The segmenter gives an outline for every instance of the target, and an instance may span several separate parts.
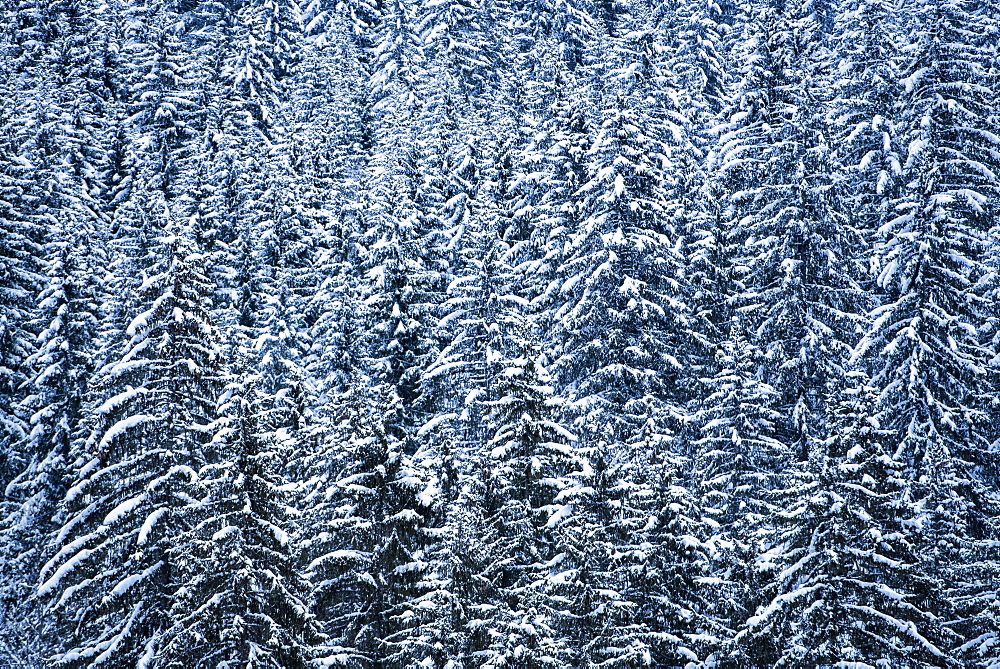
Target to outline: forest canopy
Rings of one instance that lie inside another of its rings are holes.
[[[988,0],[0,0],[0,667],[83,669],[615,669],[1000,668],[1000,223],[1000,3]]]

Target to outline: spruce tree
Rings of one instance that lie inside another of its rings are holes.
[[[846,3],[841,8],[830,43],[843,62],[830,74],[832,98],[827,108],[836,155],[833,159],[840,167],[838,176],[846,222],[863,232],[865,243],[862,247],[867,252],[888,210],[889,204],[899,186],[903,160],[896,122],[897,103],[903,89],[901,72],[902,54],[899,49],[899,32],[901,27],[891,5],[879,2]],[[859,252],[853,257],[867,265],[863,268],[867,274],[868,253]]]
[[[91,666],[107,661],[128,664],[149,662],[155,657],[160,636],[170,625],[169,614],[177,567],[172,555],[177,537],[184,529],[182,511],[192,500],[198,469],[205,464],[205,431],[211,420],[221,378],[216,332],[206,312],[209,289],[188,235],[183,232],[160,240],[161,256],[153,272],[136,287],[138,298],[122,341],[112,342],[114,353],[94,377],[81,438],[75,440],[69,454],[68,488],[59,517],[62,527],[54,538],[53,557],[40,568],[37,592],[49,611],[47,636],[58,646],[57,660],[71,666]]]
[[[484,518],[476,542],[484,559],[475,569],[479,586],[471,601],[477,614],[465,623],[472,633],[470,661],[485,667],[528,666],[562,666],[571,661],[573,649],[560,620],[564,600],[555,592],[574,571],[570,565],[563,565],[555,528],[575,515],[574,490],[580,487],[574,478],[590,466],[573,445],[577,438],[558,422],[551,378],[532,333],[522,326],[513,330],[488,417],[497,428],[481,457],[473,509]]]
[[[75,234],[65,233],[47,245],[48,285],[39,294],[37,301],[38,349],[26,362],[32,373],[31,390],[20,408],[28,419],[30,432],[19,449],[26,462],[22,472],[7,486],[6,495],[12,506],[11,514],[4,520],[4,563],[5,599],[23,602],[33,582],[53,531],[57,529],[58,509],[66,492],[70,450],[84,417],[83,400],[93,368],[92,359],[97,322],[94,286],[90,274],[94,269],[86,240]]]
[[[229,383],[220,408],[221,417],[214,423],[215,433],[209,448],[219,459],[200,468],[197,501],[179,512],[189,530],[177,536],[168,559],[178,567],[174,577],[177,589],[170,612],[170,623],[156,652],[157,667],[270,667],[288,669],[311,667],[312,644],[318,640],[307,597],[307,583],[295,570],[293,548],[286,530],[289,515],[278,467],[286,449],[276,434],[265,431],[267,420],[261,420],[262,404],[252,378],[244,376]]]
[[[667,130],[644,87],[648,80],[629,56],[635,55],[622,46],[619,61],[612,61],[611,72],[596,70],[590,76],[618,78],[626,96],[611,89],[602,97],[599,127],[587,152],[586,180],[575,193],[574,227],[568,230],[566,248],[552,280],[559,285],[545,316],[554,371],[561,391],[572,401],[571,408],[586,431],[607,422],[620,438],[652,412],[683,402],[685,378],[681,371],[692,348],[690,311],[686,303],[683,259],[671,218],[669,198],[676,147],[668,144]]]
[[[25,364],[34,351],[34,337],[28,325],[31,319],[34,296],[45,283],[38,262],[45,233],[44,228],[33,214],[38,203],[33,181],[35,166],[22,148],[29,140],[13,115],[21,95],[5,94],[1,122],[4,145],[0,167],[0,216],[3,222],[0,232],[0,348],[0,462],[0,483],[7,484],[24,464],[16,454],[15,445],[27,435],[28,428],[17,408],[23,398],[22,389],[27,378]]]
[[[847,263],[851,241],[833,181],[830,150],[814,86],[826,65],[816,35],[817,27],[806,5],[791,2],[778,12],[763,6],[756,7],[744,28],[746,39],[742,80],[727,113],[729,121],[720,128],[720,142],[713,159],[728,195],[724,236],[734,253],[729,257],[736,293],[732,298],[735,308],[746,315],[748,330],[759,339],[765,356],[762,380],[780,390],[783,418],[778,437],[795,448],[798,459],[806,459],[810,440],[821,438],[823,415],[822,398],[826,384],[837,379],[854,339],[855,306],[861,299]]]
[[[310,579],[314,582],[317,618],[328,637],[330,647],[319,652],[350,666],[412,667],[426,657],[427,649],[417,641],[427,612],[418,604],[427,592],[425,551],[434,543],[431,528],[437,487],[416,460],[405,452],[404,445],[395,435],[395,412],[383,395],[392,393],[391,387],[369,387],[349,403],[342,400],[343,424],[332,432],[340,438],[334,477],[324,476],[325,486],[312,495],[310,517],[315,525],[314,534],[305,544]],[[331,460],[316,459],[317,466],[327,468]]]
[[[913,5],[918,24],[903,72],[905,89],[896,111],[901,146],[907,146],[898,198],[894,199],[879,232],[877,283],[885,295],[883,304],[872,313],[873,324],[855,354],[871,362],[873,381],[885,397],[880,415],[885,426],[896,431],[890,447],[892,456],[904,462],[911,477],[920,476],[937,456],[975,461],[983,447],[982,435],[985,370],[991,357],[979,333],[989,314],[983,298],[987,223],[997,194],[997,141],[986,110],[993,97],[986,53],[965,29],[981,19],[962,3],[927,2]]]
[[[831,398],[830,437],[812,453],[807,467],[792,487],[775,494],[784,510],[765,521],[776,525],[768,550],[757,558],[757,568],[764,572],[765,603],[739,627],[730,657],[753,666],[818,666],[861,661],[871,666],[931,667],[960,666],[951,651],[956,635],[942,625],[949,607],[938,582],[928,573],[919,554],[918,519],[906,502],[903,465],[886,454],[882,442],[889,434],[871,417],[878,394],[858,372],[838,396]]]
[[[717,373],[702,380],[705,395],[693,417],[700,433],[699,437],[691,442],[695,479],[706,513],[712,516],[726,533],[768,513],[767,491],[781,486],[783,474],[792,458],[789,448],[776,438],[781,415],[777,408],[780,397],[776,389],[759,379],[764,354],[749,341],[738,323],[733,329],[729,341],[723,342],[717,355]]]

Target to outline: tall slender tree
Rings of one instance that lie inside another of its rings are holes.
[[[843,219],[817,93],[812,87],[825,65],[818,43],[816,21],[805,4],[789,3],[780,11],[759,5],[744,27],[746,40],[743,79],[729,111],[729,123],[723,125],[715,160],[729,198],[725,236],[737,251],[731,259],[736,284],[735,307],[753,318],[747,329],[763,344],[765,370],[762,379],[780,390],[784,420],[779,427],[780,439],[795,446],[798,459],[807,460],[810,439],[822,438],[824,385],[837,379],[854,339],[855,305],[861,298],[847,264],[851,239]]]
[[[156,656],[159,637],[170,625],[169,613],[177,566],[172,556],[178,534],[184,529],[182,511],[191,500],[198,469],[206,463],[206,427],[210,424],[221,381],[221,361],[217,347],[217,334],[207,314],[208,287],[188,230],[161,239],[161,257],[152,274],[136,287],[138,298],[123,341],[113,342],[115,354],[96,374],[86,412],[86,427],[68,455],[71,466],[60,519],[63,528],[54,536],[53,557],[40,568],[37,592],[50,613],[47,636],[57,646],[59,661],[72,666],[93,666],[108,661],[125,664],[148,663]]]
[[[979,326],[988,316],[983,297],[987,224],[997,195],[997,138],[989,124],[988,105],[993,96],[985,51],[965,28],[981,18],[963,3],[915,3],[917,24],[908,61],[903,69],[905,92],[897,111],[900,142],[907,147],[901,178],[902,186],[880,231],[878,284],[885,293],[885,302],[873,314],[874,323],[855,354],[872,361],[874,383],[883,390],[883,423],[896,431],[892,455],[906,464],[911,476],[920,476],[935,457],[958,458],[974,462],[983,446],[982,432],[985,371],[991,356],[980,337]]]
[[[890,433],[871,418],[878,393],[859,372],[839,396],[831,401],[830,438],[812,452],[808,468],[791,487],[777,494],[786,509],[772,518],[777,527],[768,550],[757,559],[758,568],[765,572],[765,602],[743,623],[734,639],[734,662],[749,662],[750,666],[829,665],[854,662],[909,667],[952,667],[960,664],[951,651],[957,636],[942,624],[950,607],[939,584],[926,569],[918,552],[919,538],[911,529],[920,524],[905,498],[905,482],[900,476],[904,466],[887,455],[881,442]]]
[[[221,415],[210,447],[219,460],[200,468],[199,501],[181,512],[190,530],[177,537],[169,558],[177,567],[177,590],[170,614],[171,623],[157,649],[155,665],[167,667],[268,667],[293,669],[311,667],[312,645],[319,639],[308,606],[306,581],[296,572],[287,526],[288,511],[277,466],[284,447],[274,433],[266,433],[266,421],[258,420],[263,408],[252,378],[242,377],[230,383],[220,408]]]

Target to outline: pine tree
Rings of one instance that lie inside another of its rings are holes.
[[[352,380],[352,375],[360,366],[361,353],[356,343],[361,339],[361,320],[364,309],[358,297],[352,271],[359,256],[348,240],[350,233],[345,230],[342,238],[335,240],[322,252],[317,262],[319,275],[324,277],[310,305],[309,312],[317,314],[311,332],[311,354],[308,375],[317,388],[316,412],[331,414],[324,409],[334,409],[336,405],[334,398],[348,388]]]
[[[734,18],[726,13],[732,10],[723,3],[678,2],[674,3],[654,3],[652,18],[658,30],[664,32],[664,41],[673,52],[666,63],[688,97],[686,101],[693,109],[689,113],[691,117],[711,115],[721,110],[728,84],[729,75],[725,55],[725,37],[730,28],[727,22]]]
[[[567,253],[569,234],[578,226],[580,207],[577,191],[587,182],[588,152],[593,141],[593,132],[583,102],[577,97],[580,80],[567,75],[560,75],[553,84],[557,97],[549,106],[541,120],[529,127],[528,140],[514,160],[514,174],[509,196],[514,238],[528,240],[518,248],[518,258],[524,265],[520,272],[521,289],[533,304],[547,306],[553,303],[563,282],[558,275]]]
[[[792,459],[791,449],[777,438],[781,417],[779,409],[780,395],[771,385],[761,380],[764,356],[760,348],[750,343],[738,320],[720,344],[715,363],[715,373],[701,380],[704,390],[691,416],[697,435],[681,436],[689,451],[691,490],[698,495],[710,546],[708,568],[711,587],[707,590],[715,596],[715,602],[701,611],[716,623],[713,633],[716,643],[732,636],[731,630],[753,610],[755,596],[753,574],[747,569],[746,560],[754,553],[756,540],[752,530],[776,511],[769,493],[787,484],[786,472]]]
[[[313,388],[306,371],[309,361],[311,320],[309,303],[321,280],[313,265],[320,251],[317,247],[324,220],[322,212],[301,201],[301,181],[284,159],[282,145],[268,145],[269,155],[253,159],[263,173],[254,187],[258,191],[248,204],[252,211],[249,232],[256,236],[253,247],[255,280],[257,287],[257,310],[251,319],[252,347],[259,357],[257,366],[261,374],[261,389],[265,396],[273,399],[275,409],[283,407],[293,428],[300,428],[311,408]]]
[[[97,324],[94,286],[89,275],[93,270],[85,237],[65,233],[47,245],[48,284],[37,298],[38,350],[25,362],[32,371],[31,389],[21,408],[30,426],[30,432],[19,450],[27,462],[22,472],[7,486],[6,496],[14,508],[4,522],[4,600],[23,602],[43,559],[43,552],[54,530],[60,504],[66,492],[70,450],[83,418],[82,399],[85,395],[89,376],[92,372],[93,341]]]
[[[912,529],[920,523],[906,503],[902,464],[887,455],[881,441],[892,433],[882,429],[871,416],[878,396],[862,374],[854,374],[852,381],[832,403],[829,439],[811,455],[809,466],[793,487],[776,494],[785,510],[765,521],[777,524],[770,548],[758,558],[757,565],[765,574],[765,601],[755,614],[744,622],[734,640],[733,662],[748,662],[753,666],[818,666],[861,661],[871,666],[933,667],[959,666],[951,651],[956,636],[942,625],[948,607],[939,584],[926,570],[918,553],[919,540]]]
[[[833,184],[831,159],[816,93],[809,85],[823,73],[825,55],[817,47],[816,26],[805,5],[790,4],[781,12],[758,6],[744,28],[747,40],[741,84],[727,112],[730,121],[723,125],[714,161],[728,191],[725,238],[735,251],[730,258],[736,293],[732,298],[735,308],[753,318],[746,325],[766,353],[764,381],[781,391],[780,405],[786,417],[779,427],[779,439],[795,446],[799,459],[806,459],[810,441],[822,435],[822,397],[826,384],[837,379],[854,339],[855,308],[860,296],[848,266],[850,237]]]
[[[397,100],[414,95],[422,71],[424,55],[423,44],[418,25],[418,4],[407,0],[394,0],[386,4],[372,29],[371,74],[368,85],[373,100],[376,104],[386,98]]]
[[[290,75],[299,57],[301,36],[303,29],[300,9],[297,3],[286,0],[262,0],[244,4],[233,19],[233,35],[227,35],[222,46],[225,50],[222,75],[232,86],[231,96],[238,101],[238,108],[245,116],[245,124],[269,135],[275,113],[282,97],[283,80]]]
[[[974,461],[982,448],[983,396],[989,354],[978,332],[988,316],[980,282],[985,275],[986,227],[997,191],[996,166],[997,139],[986,124],[991,93],[985,51],[972,40],[965,27],[979,20],[963,3],[915,3],[918,26],[904,71],[905,92],[897,109],[900,144],[908,147],[899,192],[880,230],[877,283],[885,294],[884,303],[872,313],[874,323],[855,354],[871,361],[874,383],[883,391],[884,401],[880,414],[886,427],[894,429],[893,456],[906,464],[910,476],[920,476],[935,455]]]
[[[453,81],[458,92],[467,97],[482,95],[494,81],[501,64],[495,52],[499,41],[497,29],[505,17],[497,12],[503,7],[503,3],[489,3],[478,0],[444,0],[436,2],[424,2],[417,21],[424,48],[423,57],[434,70],[433,76],[440,83]]]
[[[181,511],[191,502],[198,470],[206,462],[204,430],[210,423],[219,386],[221,362],[216,343],[217,335],[207,313],[208,286],[191,245],[189,229],[161,239],[161,258],[153,273],[135,290],[139,298],[123,341],[114,342],[117,353],[95,375],[82,438],[75,441],[69,455],[71,468],[52,557],[40,570],[37,594],[46,604],[51,626],[48,637],[59,644],[58,661],[71,666],[93,666],[109,660],[123,665],[149,661],[156,655],[158,638],[167,627],[177,565],[171,557],[177,535],[184,529]]]
[[[963,548],[959,564],[951,573],[951,588],[947,591],[957,613],[956,621],[948,625],[961,636],[963,642],[955,650],[956,655],[970,666],[986,669],[995,669],[1000,663],[1000,602],[997,596],[998,566],[992,547],[992,540],[968,542]]]
[[[308,667],[316,637],[304,579],[296,573],[287,527],[289,512],[277,466],[284,454],[282,443],[272,434],[265,433],[259,417],[262,406],[252,378],[244,377],[229,384],[210,449],[222,457],[199,471],[199,501],[178,512],[190,529],[177,537],[168,560],[177,566],[175,601],[170,611],[171,626],[164,633],[156,654],[157,667]]]
[[[437,325],[437,338],[445,343],[437,357],[421,376],[421,389],[436,409],[435,414],[421,431],[427,433],[434,431],[444,469],[453,466],[452,458],[464,461],[481,449],[491,436],[485,417],[489,403],[494,400],[500,343],[507,327],[504,314],[524,299],[511,292],[517,290],[513,269],[508,265],[509,245],[499,237],[494,225],[465,234],[473,243],[456,253],[455,276],[448,287],[448,298],[440,305],[442,316]]]
[[[561,0],[536,0],[517,4],[511,7],[513,20],[508,39],[517,43],[518,59],[523,61],[516,64],[514,69],[518,77],[530,77],[542,82],[564,71],[574,72],[584,61],[586,48],[597,32],[596,23],[587,4]]]
[[[299,58],[286,85],[276,124],[285,129],[285,146],[290,158],[290,165],[306,184],[304,199],[312,204],[323,202],[332,214],[343,214],[355,205],[361,170],[373,143],[376,130],[368,92],[365,85],[368,74],[364,68],[365,54],[355,44],[350,33],[351,25],[343,7],[336,11],[318,10],[313,2],[303,15],[305,36],[300,40]]]
[[[617,590],[622,601],[614,607],[598,607],[591,614],[606,634],[617,640],[591,661],[595,664],[602,661],[612,666],[683,666],[705,660],[727,630],[712,619],[716,607],[711,600],[716,594],[711,586],[712,528],[717,522],[709,520],[687,482],[688,459],[676,454],[678,438],[670,434],[657,434],[646,427],[630,446],[629,457],[610,467],[611,454],[604,453],[595,458],[590,509],[604,546],[603,566],[605,573],[602,587]],[[620,619],[606,619],[616,609],[620,612]]]
[[[430,528],[436,501],[436,486],[414,457],[405,452],[403,443],[393,435],[395,414],[385,395],[393,396],[391,387],[368,387],[359,393],[361,379],[354,379],[355,402],[341,402],[344,423],[332,432],[341,439],[332,461],[337,470],[323,477],[324,485],[312,498],[311,522],[315,524],[305,545],[316,602],[317,617],[330,639],[329,663],[364,666],[411,667],[423,660],[427,651],[416,640],[427,612],[418,604],[427,592],[425,551],[434,543]],[[316,459],[317,465],[325,469],[331,465],[331,454]]]

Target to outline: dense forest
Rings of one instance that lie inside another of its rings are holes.
[[[1000,3],[982,0],[304,0],[0,0],[0,667],[143,669],[513,669],[1000,668]]]

